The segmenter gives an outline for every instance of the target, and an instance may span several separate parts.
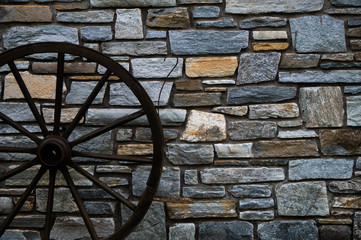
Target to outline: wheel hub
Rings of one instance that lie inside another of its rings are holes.
[[[40,145],[38,149],[38,156],[42,164],[43,164],[48,167],[57,167],[63,164],[66,164],[69,159],[70,159],[71,155],[71,149],[67,140],[58,136],[50,136],[45,139]]]

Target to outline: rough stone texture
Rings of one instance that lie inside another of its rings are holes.
[[[185,63],[186,67],[186,75],[193,78],[198,77],[223,77],[230,76],[234,75],[238,65],[238,61],[236,57],[201,57],[199,58],[187,58]]]
[[[349,14],[353,15],[357,15],[361,14],[361,9],[359,8],[333,8],[325,10],[325,13],[332,15],[335,14],[333,15]]]
[[[276,123],[267,121],[238,121],[236,122],[230,122],[229,124],[228,133],[231,140],[250,140],[266,138],[273,138],[276,136],[277,132],[277,127]]]
[[[329,184],[328,188],[330,192],[337,193],[357,193],[361,192],[361,182],[358,180],[351,180],[347,181],[334,181]]]
[[[319,228],[320,232],[320,240],[351,240],[351,230],[349,226],[335,225],[329,225],[327,226],[322,226]]]
[[[354,160],[338,159],[303,159],[301,160],[293,160],[289,162],[289,179],[292,180],[317,179],[350,179],[353,173]]]
[[[357,77],[361,75],[361,70],[341,70],[319,71],[315,70],[315,71],[291,72],[279,72],[279,81],[286,83],[320,83],[360,83],[361,81],[359,77]]]
[[[254,40],[271,40],[286,39],[288,38],[287,33],[286,31],[253,31],[252,35]]]
[[[152,30],[148,30],[147,32],[146,39],[162,39],[166,38],[167,32],[165,31]]]
[[[266,220],[273,220],[274,218],[274,212],[272,211],[245,211],[239,213],[239,219],[244,220],[252,221],[257,220],[265,221]]]
[[[78,209],[76,204],[72,197],[71,192],[66,188],[57,188],[55,189],[54,198],[54,202],[53,211],[56,212],[64,212],[71,213],[78,212]],[[42,212],[46,212],[47,201],[48,191],[47,189],[37,189],[36,192],[36,200],[37,198],[36,206],[36,210]]]
[[[243,209],[262,209],[269,208],[274,206],[274,200],[271,198],[267,198],[265,199],[243,199],[238,202],[238,208],[242,210]]]
[[[183,195],[184,197],[200,199],[209,198],[221,198],[225,196],[225,189],[223,186],[217,187],[219,186],[209,186],[205,187],[183,187]]]
[[[26,230],[6,230],[2,236],[1,239],[4,240],[11,240],[15,239],[24,240],[36,240],[41,239],[40,236],[40,232],[36,231]]]
[[[131,64],[133,71],[133,76],[139,79],[140,78],[177,78],[182,76],[183,59],[181,58],[139,58],[131,60]]]
[[[162,177],[161,178],[156,196],[172,196],[176,197],[180,195],[180,172],[179,168],[175,167],[163,167]],[[146,188],[146,184],[151,168],[150,166],[139,166],[134,172],[133,170],[132,176],[133,194],[138,197],[142,195],[145,188]]]
[[[286,26],[287,21],[285,18],[275,17],[258,17],[254,18],[248,18],[240,22],[240,28],[243,29],[250,29],[260,27],[281,27]]]
[[[99,82],[91,81],[83,82],[77,81],[73,81],[70,86],[70,90],[66,97],[65,102],[68,104],[83,104],[89,96],[97,84]],[[106,84],[99,92],[92,103],[93,104],[101,104],[103,101],[104,96],[106,87]]]
[[[347,22],[349,27],[356,27],[361,26],[361,18],[349,18]]]
[[[49,6],[20,6],[12,5],[8,6],[2,5],[0,8],[1,16],[0,21],[1,23],[20,22],[51,22],[52,20],[52,13]]]
[[[198,21],[196,22],[196,26],[199,28],[229,28],[236,27],[236,23],[234,22],[233,18],[225,18],[221,20],[209,21]]]
[[[327,191],[325,182],[300,182],[294,183],[283,184],[276,187],[277,206],[278,210],[278,214],[284,216],[324,216],[329,215],[329,209],[327,195]]]
[[[137,156],[144,155],[148,155],[153,154],[153,144],[125,144],[123,145],[119,145],[117,150],[117,154],[120,155],[139,155]]]
[[[297,104],[295,103],[287,103],[283,104],[273,104],[257,105],[253,105],[249,106],[249,118],[252,119],[259,119],[280,118],[295,118],[299,116],[299,109]]]
[[[141,223],[137,227],[126,239],[133,240],[139,240],[160,239],[167,239],[166,233],[165,218],[164,204],[160,202],[153,202],[150,207],[150,208]],[[123,218],[123,222],[128,219],[131,214],[133,214],[133,211],[131,211],[122,204],[121,209]]]
[[[11,211],[13,207],[13,205],[12,198],[6,197],[0,197],[0,213],[3,214],[9,214]]]
[[[344,93],[347,94],[357,94],[361,92],[361,86],[345,86],[344,89]]]
[[[271,81],[275,80],[276,74],[277,76],[278,65],[280,61],[281,55],[280,53],[245,53],[241,55],[240,60],[238,71],[237,82],[238,85],[242,84],[257,83],[267,81]]]
[[[112,31],[110,26],[89,26],[81,28],[81,39],[84,41],[109,41],[112,39],[113,35]]]
[[[152,136],[151,129],[149,128],[137,128],[135,132],[134,140],[140,142],[152,142]],[[179,134],[179,132],[178,130],[170,129],[165,129],[163,130],[164,138],[165,142],[176,139]]]
[[[332,205],[332,207],[339,208],[351,208],[360,209],[361,207],[361,198],[357,196],[352,196],[348,197],[334,197]]]
[[[248,112],[248,107],[246,106],[236,106],[232,107],[215,107],[210,111],[214,112],[226,114],[236,116],[245,116]]]
[[[289,44],[284,42],[276,43],[263,42],[261,43],[253,43],[252,46],[254,51],[271,51],[286,50],[289,46]]]
[[[241,143],[239,144],[215,144],[214,147],[218,158],[250,158],[254,157],[253,150],[252,152],[253,143]]]
[[[187,185],[197,185],[198,183],[198,171],[196,170],[185,170],[184,173],[184,183]]]
[[[196,230],[195,229],[195,225],[192,223],[179,223],[169,228],[169,240],[195,240],[195,234]]]
[[[341,88],[337,87],[307,87],[302,89],[301,87],[299,96],[300,106],[303,120],[306,122],[306,126],[310,128],[321,127],[341,127],[343,124],[344,111],[343,106],[343,100]]]
[[[213,149],[212,145],[186,144],[168,144],[167,147],[168,147],[168,151],[166,153],[167,157],[171,163],[178,165],[192,165],[205,164],[209,164],[213,163],[214,155]]]
[[[255,144],[255,154],[256,158],[273,157],[306,157],[319,156],[317,142],[312,140],[290,140],[286,141],[262,141]]]
[[[322,55],[322,56],[321,60],[325,60],[338,61],[353,61],[354,57],[354,54],[352,53],[335,53],[333,54],[326,54]]]
[[[64,66],[64,72],[67,73],[84,74],[88,74],[95,73],[96,71],[96,63],[84,62],[74,62],[72,63],[65,63]],[[32,69],[34,73],[47,74],[56,74],[57,72],[57,63],[53,62],[34,62],[32,65]]]
[[[88,152],[95,152],[107,154],[111,154],[113,149],[111,138],[111,133],[110,131],[108,132],[103,134],[99,136],[80,144],[75,147],[74,146],[74,150]],[[69,139],[70,141],[78,138],[86,134],[95,130],[95,128],[86,127],[80,126],[82,127],[77,127],[70,136]]]
[[[153,41],[139,42],[135,42],[131,41],[133,42],[112,42],[102,43],[102,47],[103,51],[104,54],[113,55],[127,55],[134,56],[155,55],[165,55],[167,52],[167,47],[166,42],[162,41]]]
[[[354,239],[361,239],[361,213],[359,212],[355,212],[354,219],[353,229],[353,233]]]
[[[220,239],[235,240],[239,239],[246,240],[253,240],[253,224],[246,222],[203,222],[205,223],[200,223],[199,228],[199,240],[216,240]]]
[[[231,200],[218,200],[216,201],[196,201],[191,203],[183,202],[175,203],[177,202],[168,202],[166,204],[170,220],[171,219],[176,219],[199,218],[230,218],[238,216],[235,209],[235,202]]]
[[[128,1],[108,0],[90,0],[91,6],[94,7],[102,7],[100,8],[107,7],[157,7],[164,7],[175,6],[176,4],[176,0],[136,0]]]
[[[199,7],[195,7],[193,10],[193,18],[215,18],[219,17],[220,12],[220,8],[215,6],[201,6]]]
[[[188,13],[187,8],[165,8],[163,9],[152,9],[148,10],[146,25],[150,27],[169,28],[189,28],[190,26],[190,18]]]
[[[351,62],[353,63],[321,63],[320,66],[322,69],[329,69],[342,68],[346,68],[361,67],[361,63],[355,62]]]
[[[233,197],[240,198],[259,198],[270,197],[272,193],[272,190],[270,186],[266,185],[234,185],[230,191]]]
[[[115,25],[115,38],[118,39],[141,39],[144,37],[143,30],[142,18],[140,9],[117,9],[116,12],[117,17]]]
[[[204,93],[174,94],[174,96],[173,103],[175,107],[187,107],[204,106],[208,106],[221,105],[221,98],[222,94],[220,93],[216,92],[214,93]]]
[[[361,126],[361,118],[359,112],[361,101],[361,97],[359,96],[352,96],[346,98],[347,119],[347,126]]]
[[[182,134],[180,139],[189,142],[196,142],[217,141],[222,141],[226,139],[226,120],[224,115],[204,112],[203,111],[191,110],[189,115],[185,129]]]
[[[207,4],[207,3],[211,4],[222,3],[222,0],[179,0],[179,2],[178,0],[179,4]]]
[[[85,226],[83,219],[80,217],[57,217],[51,232],[50,238],[55,239],[63,240],[74,239],[79,239],[89,237],[89,234]],[[94,227],[99,237],[106,237],[113,233],[115,226],[113,218],[91,218]]]
[[[282,55],[281,63],[280,64],[280,68],[308,68],[317,67],[318,64],[320,59],[320,55],[318,54],[300,54],[290,53],[286,53]]]
[[[278,240],[290,240],[288,239],[297,240],[302,240],[306,239],[311,240],[318,240],[318,229],[315,222],[310,220],[304,221],[292,221],[275,221],[263,223],[259,223],[257,231],[259,236],[261,240],[267,240],[271,239]]]
[[[341,7],[350,6],[360,7],[361,5],[361,3],[359,1],[355,0],[331,0],[331,4],[335,6]]]
[[[281,181],[285,179],[284,172],[282,168],[267,168],[261,167],[263,168],[213,168],[205,169],[201,171],[201,175],[202,183],[209,184],[227,184],[248,183],[262,182],[277,181]]]
[[[352,155],[361,153],[361,149],[360,147],[361,141],[360,137],[361,131],[356,129],[355,130],[351,129],[343,129],[341,130],[334,130],[322,131],[320,134],[320,140],[322,152],[326,155]]]
[[[303,121],[299,119],[295,119],[297,120],[281,121],[280,120],[277,124],[278,126],[283,128],[292,127],[298,127],[302,126]]]
[[[250,87],[230,88],[227,93],[227,105],[239,105],[249,103],[277,102],[285,100],[292,99],[296,97],[296,88],[292,87],[283,87],[263,86],[258,87]]]
[[[346,50],[344,22],[335,18],[330,17],[325,15],[319,17],[315,16],[309,16],[290,19],[290,24],[292,35],[292,40],[297,52],[303,53],[314,52],[345,52]]]
[[[79,44],[78,37],[78,32],[76,28],[67,27],[61,26],[52,26],[48,26],[26,27],[13,27],[8,30],[3,36],[3,43],[5,49],[9,49],[17,47],[23,45],[38,42],[50,41],[57,42],[66,42],[75,44]]]
[[[141,84],[146,91],[155,106],[163,106],[167,105],[170,97],[170,93],[172,89],[173,83],[169,82],[164,83],[159,81],[142,81]],[[110,85],[110,95],[109,104],[116,106],[140,106],[140,103],[137,98],[127,86],[125,83],[116,83]],[[158,97],[160,93],[160,98]]]
[[[172,29],[169,33],[171,52],[177,55],[192,55],[199,54],[197,55],[212,54],[226,54],[239,53],[243,49],[248,47],[248,31],[204,31],[200,30],[174,31]]]
[[[8,117],[15,121],[26,122],[30,122],[35,121],[35,119],[27,103],[3,102],[1,102],[0,105],[1,112],[7,116]],[[36,104],[36,108],[40,109],[40,105]]]
[[[281,2],[273,0],[267,2],[267,4],[264,4],[264,1],[260,0],[251,1],[241,0],[226,0],[226,12],[234,14],[248,14],[271,13],[293,13],[302,12],[300,13],[317,11],[322,9],[324,2],[323,0],[317,0],[313,1],[309,0],[289,0]]]
[[[70,23],[110,23],[113,21],[114,17],[114,13],[113,11],[101,10],[96,10],[98,11],[78,12],[61,12],[57,13],[56,18],[57,22]]]
[[[276,137],[284,139],[299,138],[313,138],[318,137],[318,134],[313,130],[295,130],[291,131],[279,131],[278,136]]]

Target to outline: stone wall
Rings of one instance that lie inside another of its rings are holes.
[[[1,48],[5,50],[29,43],[48,41],[70,42],[98,50],[116,60],[136,77],[156,103],[162,84],[166,80],[159,103],[166,141],[166,159],[158,195],[144,221],[127,239],[261,239],[317,239],[326,240],[361,239],[361,158],[357,158],[361,151],[361,65],[361,0],[355,0],[252,0],[1,0],[0,11]],[[102,236],[106,236],[129,212],[101,192],[89,188],[89,182],[79,178],[80,193]],[[138,155],[149,152],[149,130],[145,127],[137,125],[123,128],[88,144],[83,148],[111,152],[118,146],[118,153]],[[131,199],[142,194],[143,174],[150,170],[147,166],[127,168],[90,163],[85,170],[102,175],[102,180],[121,191],[126,188]],[[45,211],[43,197],[48,193],[40,188],[28,200],[21,216],[3,239],[38,239],[45,220],[37,213]],[[86,236],[79,216],[72,215],[76,210],[66,187],[58,187],[56,191],[56,211],[61,213],[55,221],[52,236],[56,239],[78,239]],[[79,131],[87,132],[89,126],[102,124],[116,117],[120,107],[137,107],[139,102],[123,94],[125,86],[114,84],[103,91],[97,103],[113,106],[104,111],[94,108],[88,111],[84,125]],[[20,91],[14,86],[15,82],[6,65],[0,69],[1,111],[28,123],[27,127],[33,131],[39,131],[25,105],[17,100]],[[35,87],[33,91],[38,99],[52,99],[54,94],[45,90],[55,84],[54,64],[43,59],[15,62],[24,75]],[[101,67],[85,61],[68,69],[69,82],[64,92],[67,105],[82,103],[95,84],[83,76],[105,72]],[[0,189],[0,214],[8,213],[27,182],[30,171],[7,182]],[[0,142],[29,145],[28,139],[14,135],[10,128],[3,125],[0,129]],[[13,167],[14,156],[2,153],[0,171],[7,171]],[[48,109],[39,100],[38,105],[45,117]]]

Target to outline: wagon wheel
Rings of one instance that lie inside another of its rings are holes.
[[[16,129],[22,136],[26,136],[34,142],[34,148],[3,146],[0,142],[0,152],[7,153],[26,153],[32,155],[32,159],[0,175],[0,185],[11,177],[23,172],[36,164],[40,169],[0,227],[0,238],[10,225],[44,174],[49,171],[48,195],[45,214],[45,223],[41,239],[49,239],[51,230],[51,220],[55,213],[53,211],[56,174],[62,173],[65,180],[92,239],[99,239],[99,238],[68,169],[73,169],[91,181],[94,185],[103,190],[132,211],[131,216],[106,239],[123,239],[130,234],[143,218],[149,208],[155,194],[160,178],[163,159],[163,134],[161,124],[152,101],[139,83],[122,67],[110,58],[98,52],[76,45],[65,43],[36,43],[12,49],[0,55],[0,67],[8,64],[29,108],[41,130],[40,136],[24,128],[21,123],[12,119],[0,110],[0,119],[5,123]],[[68,138],[84,117],[86,112],[101,89],[111,80],[111,84],[117,81],[125,83],[140,102],[141,109],[102,126],[93,131],[75,139]],[[153,152],[151,156],[122,156],[115,153],[108,154],[76,151],[75,147],[104,133],[111,131],[144,115],[146,116],[152,135]],[[37,53],[48,53],[55,54],[57,65],[55,98],[51,101],[54,106],[53,125],[46,124],[42,115],[39,111],[14,61]],[[151,165],[151,170],[149,176],[143,176],[147,179],[147,185],[139,201],[132,201],[117,192],[100,180],[83,169],[73,158],[82,157],[104,159],[132,165],[145,164]],[[63,88],[66,74],[64,69],[65,61],[67,54],[85,59],[103,66],[106,70],[86,100],[70,123],[64,124],[61,119],[62,109],[67,105],[63,103]]]

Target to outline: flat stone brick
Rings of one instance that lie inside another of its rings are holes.
[[[280,68],[308,68],[317,67],[318,64],[320,59],[320,55],[318,54],[298,54],[290,53],[286,53],[282,55],[281,63],[280,64]]]
[[[234,75],[238,65],[238,61],[236,57],[201,57],[199,58],[187,58],[185,63],[186,69],[186,75],[191,78],[200,77],[223,77],[230,76]]]
[[[337,193],[352,194],[361,192],[361,182],[357,180],[350,180],[346,181],[334,181],[329,183],[328,189],[330,192]]]
[[[184,173],[184,183],[187,185],[197,185],[198,183],[198,171],[196,170],[185,170]]]
[[[64,66],[64,72],[67,73],[84,74],[95,73],[96,71],[96,63],[84,62],[75,62],[71,63],[65,63]],[[57,73],[57,63],[55,62],[34,62],[32,65],[32,69],[34,73],[47,74],[53,74]]]
[[[181,4],[213,4],[222,3],[222,0],[179,0],[178,3]]]
[[[35,121],[35,118],[32,113],[27,103],[4,102],[0,102],[0,106],[1,112],[13,120],[19,122],[30,122]],[[38,111],[40,110],[40,105],[36,104]]]
[[[234,22],[233,18],[224,18],[220,20],[210,21],[197,21],[196,24],[197,28],[231,28],[236,27],[236,23]]]
[[[361,6],[361,3],[359,1],[355,0],[331,0],[331,4],[338,7],[352,6],[359,7]]]
[[[71,123],[80,109],[81,108],[62,108],[61,113],[61,117],[60,119],[61,123]],[[48,124],[54,123],[54,108],[44,108],[46,107],[42,108],[42,111],[45,122]],[[83,118],[81,119],[80,119],[79,123],[84,123],[84,118]]]
[[[286,103],[282,104],[274,104],[254,105],[250,105],[249,108],[249,118],[252,119],[259,119],[280,118],[295,118],[299,116],[299,109],[297,104],[295,103]]]
[[[195,231],[196,233],[195,225],[192,223],[178,223],[171,227],[169,227],[169,240],[180,240],[184,239],[191,240],[195,240]]]
[[[84,41],[109,41],[112,39],[113,35],[112,30],[110,26],[89,26],[81,28],[81,39]]]
[[[91,6],[94,7],[98,7],[103,8],[108,7],[106,8],[115,7],[164,7],[175,6],[176,4],[176,0],[135,0],[129,1],[109,0],[90,0]]]
[[[347,117],[347,126],[361,126],[361,119],[359,114],[360,105],[361,101],[361,97],[359,96],[353,96],[349,97],[346,97],[346,101]]]
[[[286,221],[276,221],[261,223],[258,226],[257,232],[260,240],[267,240],[271,239],[278,240],[290,240],[288,239],[297,240],[302,240],[306,239],[311,240],[318,240],[318,229],[315,222],[311,220],[302,221],[302,220],[295,221],[293,220],[288,220]]]
[[[6,230],[2,236],[2,239],[6,240],[17,239],[31,240],[34,239],[41,239],[40,234],[41,233],[37,231],[27,230]]]
[[[148,27],[171,28],[181,28],[185,29],[186,28],[190,28],[190,19],[187,8],[166,8],[162,9],[152,9],[148,10],[147,21],[146,19],[146,24]]]
[[[175,85],[177,90],[186,91],[196,91],[203,90],[202,81],[203,80],[197,79],[187,79],[185,80],[180,80],[175,82]]]
[[[252,46],[254,51],[274,51],[285,50],[290,46],[288,45],[290,44],[281,42],[279,43],[273,43],[264,42],[260,43],[253,43]]]
[[[321,147],[323,154],[328,155],[353,155],[361,153],[361,147],[360,149],[361,140],[358,135],[361,134],[361,131],[357,129],[341,129],[339,130],[325,130],[320,133],[320,139]]]
[[[80,12],[61,12],[57,13],[56,18],[57,22],[68,23],[109,23],[113,22],[114,17],[114,13],[113,11],[103,10],[92,10],[94,11]]]
[[[177,78],[182,76],[183,62],[183,58],[165,58],[167,59],[161,58],[137,58],[131,60],[132,72],[133,76],[139,79],[144,78],[148,79],[151,78]]]
[[[65,101],[68,104],[84,104],[87,99],[97,84],[99,82],[91,81],[84,82],[78,81],[73,81],[70,86],[70,90],[66,96]],[[106,84],[99,92],[92,103],[93,104],[102,104],[104,97],[106,86]]]
[[[241,143],[239,144],[215,144],[214,147],[218,158],[250,158],[254,157],[253,150],[252,152],[253,143]]]
[[[272,193],[272,188],[268,185],[234,185],[236,186],[232,186],[232,188],[230,191],[233,197],[238,198],[259,198],[270,197]]]
[[[353,50],[361,50],[361,40],[350,40],[351,48]]]
[[[102,43],[102,47],[103,51],[104,54],[113,55],[121,55],[140,56],[159,55],[163,55],[167,54],[167,47],[166,42],[162,41],[146,41],[144,42],[110,42]]]
[[[266,138],[273,138],[276,136],[277,132],[277,127],[276,123],[267,121],[239,121],[235,122],[231,122],[230,121],[228,130],[229,138],[232,140],[250,140]]]
[[[252,223],[235,221],[229,222],[221,222],[208,222],[200,223],[199,228],[199,240],[216,240],[221,239],[234,240],[238,239],[247,240],[253,240],[253,227]]]
[[[269,208],[274,206],[274,200],[271,198],[268,198],[264,199],[245,199],[239,200],[238,204],[238,208],[243,210],[244,209],[262,209]]]
[[[56,3],[55,5],[55,9],[58,11],[78,10],[85,10],[89,9],[91,3],[82,1],[82,2],[60,3]]]
[[[214,112],[226,114],[236,116],[243,116],[247,115],[248,111],[248,107],[246,106],[235,106],[233,107],[215,107],[210,111]]]
[[[204,106],[208,106],[221,105],[221,98],[222,94],[217,92],[215,93],[206,93],[178,94],[174,94],[174,96],[173,103],[175,107],[185,107]]]
[[[219,17],[220,12],[220,8],[215,6],[201,6],[199,7],[195,7],[193,10],[193,18],[215,18]]]
[[[1,23],[20,22],[51,22],[52,20],[52,13],[49,6],[38,6],[32,5],[34,6],[28,5],[21,6],[19,5],[11,5],[7,6],[3,4],[0,8],[1,16],[0,21]]]
[[[354,208],[355,209],[361,209],[361,198],[357,196],[352,196],[348,197],[334,197],[332,205],[332,207],[339,208],[343,208],[350,209]]]
[[[190,165],[209,164],[213,163],[214,156],[213,145],[186,144],[167,144],[168,150],[166,154],[170,162],[177,165]]]
[[[148,155],[153,154],[153,144],[125,144],[123,145],[119,145],[117,150],[117,154],[120,155],[126,155],[124,156],[131,155]]]
[[[286,39],[288,38],[287,33],[286,31],[253,31],[252,35],[254,40],[273,40],[282,39]]]
[[[361,80],[357,77],[361,75],[361,70],[340,70],[320,71],[315,70],[315,71],[290,72],[279,72],[279,82],[290,83],[360,83]]]
[[[183,187],[183,197],[194,198],[198,199],[209,198],[221,198],[225,196],[225,188],[222,186],[209,186],[205,187]]]
[[[328,226],[322,226],[319,228],[320,232],[320,240],[351,240],[351,229],[349,226],[335,225],[330,225]]]
[[[281,27],[286,26],[287,21],[285,18],[275,17],[256,17],[254,18],[249,18],[245,19],[240,22],[240,28],[243,29],[250,29],[260,27]]]
[[[286,141],[262,141],[255,144],[255,158],[276,157],[306,157],[319,156],[317,142],[313,140],[290,140]]]
[[[318,137],[318,135],[315,131],[311,130],[293,130],[291,131],[279,131],[277,137],[280,138],[284,139],[301,138],[314,138]]]
[[[257,220],[263,221],[268,220],[273,220],[274,218],[274,212],[272,211],[245,211],[243,212],[239,212],[239,219],[244,220],[252,221]]]
[[[143,30],[143,25],[142,21],[141,10],[139,9],[117,9],[116,12],[116,17],[117,15],[115,26],[115,38],[118,39],[141,39],[144,37]]]

